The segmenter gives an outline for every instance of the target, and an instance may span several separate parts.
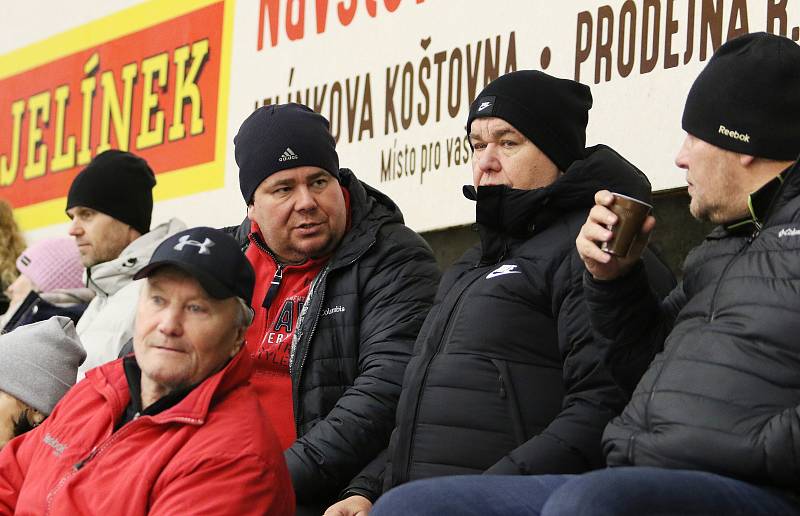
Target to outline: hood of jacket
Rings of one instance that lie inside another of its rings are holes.
[[[135,274],[146,265],[155,249],[165,238],[174,233],[185,229],[186,225],[176,217],[167,222],[159,225],[130,243],[116,259],[98,264],[86,270],[85,278],[87,286],[93,290],[99,295],[111,296],[130,282]]]
[[[463,186],[464,197],[476,201],[476,222],[482,245],[482,262],[493,262],[501,259],[512,239],[526,239],[549,226],[567,213],[582,210],[588,211],[594,204],[594,196],[597,191],[605,189],[639,199],[645,202],[651,202],[651,185],[645,174],[608,146],[599,145],[586,149],[586,158],[576,161],[550,185],[532,190],[514,189],[504,185],[483,186],[476,189],[470,185]]]
[[[403,223],[404,219],[398,206],[387,196],[378,190],[357,179],[354,173],[348,169],[340,169],[340,183],[350,192],[350,228],[344,236],[334,255],[331,260],[331,266],[335,267],[349,263],[356,259],[368,249],[376,240],[378,232],[383,225],[389,223]]]

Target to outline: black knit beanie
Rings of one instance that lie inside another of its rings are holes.
[[[795,160],[800,152],[800,46],[787,38],[762,32],[740,36],[727,42],[717,50],[690,89],[682,118],[682,127],[688,133],[715,146],[739,153],[777,160]]]
[[[149,232],[153,206],[152,190],[156,183],[154,173],[145,160],[131,153],[117,150],[108,150],[96,156],[75,178],[71,184],[67,198],[67,210],[77,206],[87,207],[108,215],[132,227],[143,234]]]
[[[288,104],[272,105],[259,108],[244,121],[234,139],[236,163],[239,167],[239,180],[241,192],[246,203],[251,205],[255,190],[268,176],[283,170],[304,166],[315,166],[325,170],[339,180],[339,162],[334,139],[330,132],[328,120],[304,105],[293,103]]]
[[[520,70],[502,76],[488,84],[471,105],[466,128],[469,136],[473,119],[481,117],[496,117],[505,120],[524,135],[549,157],[561,171],[566,171],[574,161],[583,158],[586,139],[586,128],[588,121],[588,112],[592,105],[591,91],[587,86],[570,80],[556,78],[539,71],[529,70]]]

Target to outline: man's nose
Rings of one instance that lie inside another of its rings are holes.
[[[674,161],[677,167],[685,170],[689,168],[688,157],[688,139],[689,141],[688,134],[684,139],[680,148],[679,149]]]
[[[79,236],[83,231],[77,219],[78,218],[73,218],[70,223],[68,229],[68,234],[71,236]]]
[[[493,143],[489,143],[481,152],[478,161],[478,166],[482,172],[492,172],[500,170],[500,162],[497,155],[498,149],[497,145]]]
[[[317,201],[314,195],[309,188],[305,186],[300,186],[296,191],[295,209],[298,211],[307,211],[314,210],[317,206]]]
[[[176,336],[182,334],[182,312],[177,308],[169,307],[160,311],[158,329],[162,334],[170,336]]]

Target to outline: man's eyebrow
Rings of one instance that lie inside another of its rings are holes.
[[[322,177],[325,177],[330,175],[329,173],[323,170],[319,170],[318,172],[312,174],[307,177],[307,181],[312,182]]]
[[[521,134],[514,129],[510,127],[501,128],[491,131],[490,136],[495,139],[500,138],[509,134],[516,135]],[[469,136],[470,140],[483,141],[482,137],[476,133],[470,133]]]
[[[520,134],[515,129],[508,127],[506,128],[502,128],[495,130],[491,133],[494,138],[498,138],[509,135],[510,134],[515,135]]]
[[[295,184],[295,180],[292,178],[288,178],[284,179],[276,180],[273,182],[267,182],[266,185],[268,188],[272,188],[278,186],[291,186]]]

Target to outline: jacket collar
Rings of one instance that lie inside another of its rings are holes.
[[[404,219],[398,207],[388,196],[357,179],[354,173],[348,169],[340,169],[340,182],[350,192],[350,202],[351,222],[350,227],[330,261],[330,268],[337,268],[353,262],[366,252],[376,241],[378,232],[383,225],[389,223],[403,223]]]
[[[471,186],[464,186],[463,193],[468,199],[476,201],[476,221],[482,244],[482,263],[495,263],[507,255],[515,240],[528,238],[551,225],[569,212],[580,210],[588,211],[594,203],[594,195],[598,190],[606,189],[649,202],[651,198],[649,181],[644,174],[612,149],[602,144],[586,150],[586,158],[575,162],[549,186],[533,190],[520,190],[501,185],[475,188]]]
[[[202,425],[206,420],[214,401],[235,389],[248,383],[252,369],[252,361],[247,358],[243,347],[223,369],[212,375],[189,391],[177,404],[153,416],[152,421],[158,424],[178,422],[187,424]],[[116,418],[121,415],[130,401],[130,391],[123,364],[123,359],[118,359],[88,372],[86,378],[109,403]]]
[[[795,171],[798,166],[798,162],[795,163],[783,171],[756,191],[748,195],[748,214],[742,218],[719,227],[710,233],[709,238],[722,238],[727,235],[753,234],[761,230],[767,222],[776,223],[772,219],[773,215],[790,200],[800,194],[800,175]]]

